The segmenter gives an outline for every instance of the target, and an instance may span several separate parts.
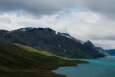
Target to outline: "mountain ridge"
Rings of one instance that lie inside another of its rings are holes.
[[[107,49],[109,50],[104,50],[112,56],[115,56],[115,49]]]
[[[22,28],[15,30],[8,32],[10,31],[4,30],[0,30],[0,36],[1,34],[0,41],[0,42],[7,43],[11,44],[16,43],[24,45],[33,47],[39,50],[46,51],[54,54],[60,56],[74,58],[74,57],[77,58],[95,58],[104,57],[105,55],[101,53],[100,52],[93,44],[93,43],[89,41],[85,42],[84,42],[80,40],[78,40],[70,36],[69,34],[65,33],[59,33],[61,32],[56,33],[56,31],[51,29],[52,28],[34,28],[30,27],[32,28]]]

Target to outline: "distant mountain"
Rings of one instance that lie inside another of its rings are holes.
[[[100,52],[101,53],[102,53],[107,56],[111,56],[110,55],[108,52],[105,52],[107,51],[100,47],[97,47]]]
[[[109,50],[104,50],[112,56],[115,56],[115,49],[107,49]]]
[[[58,33],[55,31],[49,28],[33,28],[29,27],[27,28],[21,28],[16,30],[10,31],[4,30],[0,30],[0,36],[1,34],[0,41],[1,42],[11,44],[16,43],[28,46],[30,46],[39,50],[46,51],[52,53],[56,55],[67,57],[74,58],[96,58],[103,57],[106,55],[102,53],[96,48],[98,47],[95,47],[91,41],[86,41],[86,42],[79,40],[76,39],[72,37],[68,34],[66,33],[62,33],[58,32]]]
[[[66,77],[63,75],[56,74],[50,71],[53,70],[54,70],[58,68],[58,67],[65,66],[69,66],[76,65],[80,63],[85,63],[83,62],[87,63],[84,61],[74,61],[67,59],[62,58],[51,54],[43,51],[39,51],[33,48],[16,44],[13,45],[0,43],[0,77]]]

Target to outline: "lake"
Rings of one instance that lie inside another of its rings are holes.
[[[77,66],[65,67],[61,67],[56,70],[53,70],[53,72],[64,75],[68,75],[65,77],[115,77],[115,56],[108,56],[108,57],[97,59],[83,59],[81,60],[85,60],[89,62],[89,64],[80,64]]]

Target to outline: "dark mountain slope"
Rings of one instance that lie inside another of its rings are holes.
[[[66,59],[61,58],[48,53],[45,53],[41,51],[41,52],[35,49],[28,47],[17,44],[13,45],[0,43],[0,77],[64,77],[64,76],[56,74],[51,72],[51,70],[53,70],[61,66],[66,66],[75,65],[81,63],[83,63],[83,61],[73,61]]]
[[[100,47],[97,47],[100,52],[107,56],[109,56],[111,55],[107,52],[105,52],[107,51]]]
[[[95,58],[102,57],[106,56],[99,52],[96,47],[89,41],[82,43],[74,38],[68,35],[69,34],[61,33],[57,33],[53,30],[49,28],[23,28],[16,30],[12,31],[8,32],[10,31],[0,30],[0,36],[1,34],[0,41],[1,42],[7,43],[9,44],[18,43],[24,45],[33,47],[39,50],[47,51],[56,55],[68,57],[70,57],[75,58],[73,57],[80,58]]]

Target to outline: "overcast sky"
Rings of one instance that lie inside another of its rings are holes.
[[[115,6],[115,0],[0,0],[0,29],[12,30],[24,27],[44,27],[42,28],[48,27],[60,32],[64,32],[68,33],[72,36],[76,38],[84,41],[89,40],[91,40],[96,46],[105,48],[106,49],[111,48],[115,48]]]

